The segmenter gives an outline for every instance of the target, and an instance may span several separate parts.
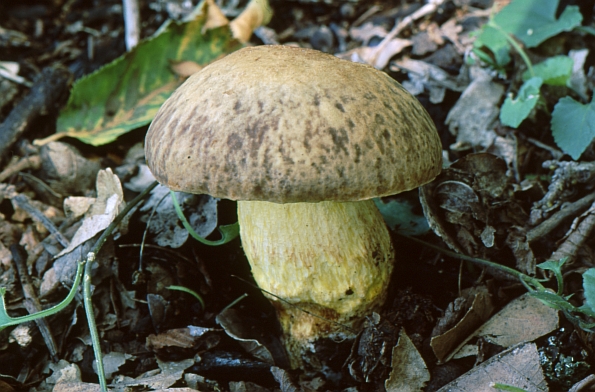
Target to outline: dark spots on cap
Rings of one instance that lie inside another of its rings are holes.
[[[336,108],[343,113],[345,113],[345,110],[342,104],[338,102],[336,102],[335,105]]]
[[[314,102],[313,102],[315,106],[319,106],[320,104],[320,98],[319,94],[315,94],[314,98]]]
[[[284,146],[283,147],[283,143],[280,144],[278,151],[279,153],[284,162],[287,164],[293,165],[295,162],[287,152]]]
[[[311,148],[310,141],[312,137],[312,125],[310,120],[307,120],[305,124],[305,130],[303,142],[303,145],[305,149],[308,154],[311,152]]]
[[[326,156],[320,156],[320,162],[323,164],[327,164],[328,162],[328,160]]]
[[[188,157],[187,155],[187,159],[191,159],[191,158],[190,154]]]
[[[313,162],[311,165],[316,171],[319,176],[322,172],[322,171],[319,165]]]
[[[363,95],[364,99],[372,101],[377,99],[376,95],[370,92],[367,92]]]
[[[335,169],[339,178],[344,178],[345,176],[344,171],[345,173],[345,168],[343,167],[336,167]]]
[[[382,133],[382,136],[387,142],[390,141],[391,137],[391,135],[389,131],[387,130],[389,129],[384,129]]]
[[[348,119],[347,122],[347,124],[350,129],[350,130],[354,130],[356,126],[354,122],[350,119]]]
[[[345,291],[345,295],[352,295],[354,294],[354,290],[352,288],[349,288]]]
[[[378,112],[375,116],[375,120],[376,124],[381,125],[385,125],[386,121],[383,115],[379,113]]]
[[[343,95],[342,97],[341,95],[341,102],[346,103],[352,102],[356,100],[356,99],[351,96],[347,95]]]
[[[255,184],[253,188],[252,189],[252,193],[258,200],[258,198],[262,198],[264,196],[264,192],[262,184]]]
[[[260,100],[257,102],[259,113],[260,114],[262,114],[264,111],[264,102]]]
[[[349,143],[349,139],[347,131],[343,128],[337,129],[332,127],[327,129],[327,131],[331,136],[334,146],[334,152],[338,154],[341,150],[347,155],[349,155],[348,147]]]
[[[356,163],[356,164],[360,162],[361,154],[362,156],[361,148],[358,143],[354,145],[355,154],[354,163]]]
[[[240,101],[238,101],[240,100],[236,101],[233,108],[236,113],[239,113],[241,109],[241,105],[242,106]]]
[[[226,140],[227,145],[231,151],[235,151],[240,150],[243,146],[243,139],[238,134],[234,133],[233,133],[228,136],[227,141]]]

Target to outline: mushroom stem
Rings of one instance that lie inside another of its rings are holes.
[[[321,338],[343,339],[354,337],[365,316],[382,306],[393,267],[394,255],[389,233],[381,215],[372,200],[351,202],[289,203],[285,204],[257,201],[238,201],[238,214],[242,244],[251,266],[254,279],[261,288],[282,298],[287,302],[270,298],[277,311],[292,367],[300,367],[303,356],[313,351],[314,343]]]

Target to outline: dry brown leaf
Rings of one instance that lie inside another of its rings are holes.
[[[378,69],[382,69],[387,66],[391,58],[399,53],[404,49],[414,44],[411,40],[398,38],[394,38],[391,40],[386,42],[381,51],[376,47],[363,46],[343,53],[337,54],[337,57],[356,62],[361,62],[369,64]]]
[[[551,332],[559,327],[559,320],[558,311],[552,308],[547,306],[537,299],[527,293],[517,298],[511,302],[500,311],[492,317],[476,332],[477,336],[481,336],[490,342],[507,348],[519,343],[531,341]]]
[[[464,341],[470,337],[471,333],[487,319],[493,310],[493,306],[489,294],[484,291],[478,291],[475,295],[473,302],[471,306],[463,318],[452,328],[440,335],[436,336],[431,339],[431,346],[436,356],[440,362],[446,362],[452,354],[454,349]]]
[[[486,148],[491,145],[496,135],[493,130],[495,126],[499,112],[499,108],[504,92],[504,87],[500,84],[493,82],[489,72],[478,69],[472,69],[473,81],[464,91],[448,114],[445,122],[449,127],[450,132],[457,137],[457,142],[449,148],[457,151]]]
[[[399,337],[399,341],[392,351],[392,360],[391,365],[393,369],[390,374],[389,378],[385,382],[385,387],[387,392],[410,392],[421,391],[425,385],[430,379],[430,374],[423,359],[413,343],[405,332],[404,328],[402,328]]]
[[[92,238],[98,233],[107,228],[124,206],[124,199],[122,187],[120,181],[116,175],[109,169],[99,171],[97,175],[96,190],[97,188],[97,197],[88,212],[81,226],[77,231],[71,241],[70,245],[59,253],[56,257],[59,257],[71,251],[81,244]]]
[[[539,359],[539,355],[535,344],[528,343],[513,347],[497,355],[466,373],[454,381],[442,387],[438,392],[494,392],[493,384],[498,383],[512,386],[523,389],[528,392],[544,392],[548,390]]]
[[[204,67],[195,62],[191,61],[170,61],[170,67],[175,74],[182,78],[187,78],[193,74],[201,70]]]
[[[248,42],[254,30],[260,26],[265,25],[271,20],[272,15],[272,11],[268,3],[268,0],[251,0],[242,13],[235,18],[230,24],[230,28],[234,36],[239,42],[244,43]]]
[[[227,25],[229,22],[228,20],[219,7],[216,5],[214,0],[206,0],[208,5],[207,10],[207,18],[202,31],[203,35],[208,30],[216,28]]]

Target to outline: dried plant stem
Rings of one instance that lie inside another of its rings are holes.
[[[25,307],[30,314],[35,314],[42,310],[41,304],[33,286],[33,284],[29,275],[23,247],[15,244],[10,246],[10,250],[20,279],[23,292],[25,298],[24,303]],[[58,361],[58,353],[57,346],[49,325],[45,318],[38,318],[35,321],[53,360]]]
[[[581,217],[577,217],[573,223],[565,240],[550,257],[550,260],[560,260],[566,258],[570,260],[574,258],[578,250],[584,243],[590,235],[595,225],[595,203],[593,203],[589,209]]]
[[[29,169],[38,169],[41,165],[41,158],[37,155],[26,157],[22,158],[14,164],[9,166],[4,170],[0,174],[0,182],[4,181],[13,175],[21,171]]]
[[[105,377],[105,372],[103,366],[103,358],[100,343],[99,335],[96,324],[93,306],[91,299],[92,295],[91,288],[91,275],[92,265],[95,260],[98,253],[107,239],[118,226],[127,214],[143,199],[148,195],[150,191],[159,184],[155,181],[145,189],[140,194],[127,204],[123,210],[106,229],[95,243],[93,247],[86,257],[83,281],[83,288],[84,306],[93,346],[99,381],[102,392],[107,392],[107,385]]]

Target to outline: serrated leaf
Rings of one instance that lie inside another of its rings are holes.
[[[595,311],[595,268],[591,268],[583,273],[583,286],[585,301],[585,305],[589,308],[590,312],[588,314],[592,316]]]
[[[513,0],[494,17],[493,21],[505,31],[511,33],[519,39],[528,47],[536,47],[547,39],[556,35],[564,31],[569,31],[581,24],[582,20],[582,16],[577,6],[567,6],[557,20],[556,17],[556,11],[558,7],[559,0]]]
[[[582,154],[591,143],[595,137],[595,100],[588,104],[582,104],[569,97],[564,97],[558,101],[554,108],[551,122],[552,134],[557,145],[566,153],[571,156],[574,160],[578,160]]]
[[[540,96],[540,90],[543,80],[539,77],[534,77],[524,82],[516,98],[513,98],[510,94],[506,99],[500,111],[500,122],[505,125],[516,129],[524,119],[526,119],[535,106]]]
[[[184,23],[172,22],[158,35],[140,44],[132,50],[94,73],[80,79],[74,85],[67,105],[59,115],[56,134],[37,143],[40,144],[66,136],[74,137],[88,144],[97,145],[107,144],[123,134],[149,123],[160,106],[178,86],[182,80],[170,70],[170,61],[193,61],[199,64],[206,64],[240,47],[239,43],[232,38],[228,25],[203,32],[204,27],[208,20],[208,2],[204,1],[198,7],[199,12],[193,20]]]
[[[544,84],[561,86],[566,85],[572,74],[572,70],[574,62],[569,56],[554,56],[534,66],[533,67],[534,76],[542,77]],[[528,80],[531,76],[529,71],[525,71],[523,74],[523,80]]]

